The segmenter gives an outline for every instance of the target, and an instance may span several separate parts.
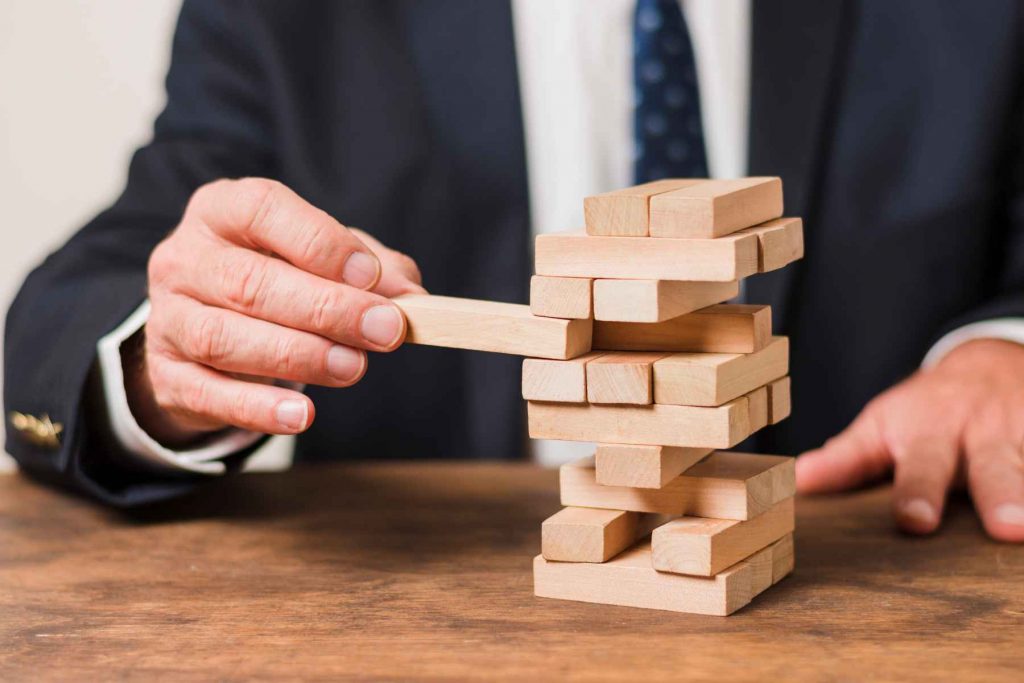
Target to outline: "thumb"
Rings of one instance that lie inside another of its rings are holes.
[[[877,419],[869,412],[863,411],[843,432],[829,440],[821,447],[802,454],[796,461],[796,477],[798,490],[803,493],[826,493],[850,489],[879,478],[886,474],[892,467],[892,458],[883,440]]]

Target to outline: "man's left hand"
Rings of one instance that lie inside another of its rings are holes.
[[[910,533],[925,534],[934,532],[940,525],[947,493],[954,485],[966,483],[986,531],[997,540],[1024,543],[1024,346],[1010,342],[986,339],[970,341],[956,348],[931,368],[923,369],[872,400],[848,428],[818,449],[803,454],[797,461],[797,486],[801,492],[820,493],[851,489],[894,472],[892,509],[898,525]]]

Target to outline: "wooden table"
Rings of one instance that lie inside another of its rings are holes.
[[[0,680],[361,678],[365,679],[455,679],[758,680],[1024,680],[1024,549],[986,541],[966,502],[957,503],[941,536],[914,540],[892,531],[885,490],[798,502],[797,573],[730,618],[706,617],[533,598],[530,559],[538,552],[540,522],[559,508],[555,473],[524,465],[372,464],[307,467],[286,474],[254,475],[219,481],[197,495],[128,516],[51,492],[15,475],[0,477]]]

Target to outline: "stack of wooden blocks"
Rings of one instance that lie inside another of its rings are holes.
[[[713,451],[734,446],[754,432],[789,415],[788,339],[771,335],[770,310],[765,306],[721,304],[738,295],[741,278],[784,266],[803,255],[801,219],[782,217],[782,184],[776,177],[736,180],[665,180],[585,199],[586,233],[539,236],[536,245],[536,273],[531,285],[531,311],[538,316],[593,320],[593,351],[570,360],[525,359],[523,369],[523,397],[528,400],[530,437],[597,442],[595,457],[561,467],[561,503],[566,507],[542,524],[542,554],[533,562],[537,596],[710,614],[730,614],[793,569],[794,469],[790,458]]]
[[[794,470],[791,458],[724,452],[765,426],[783,420],[789,412],[788,339],[772,335],[769,306],[722,304],[738,295],[742,278],[783,267],[803,255],[802,220],[782,217],[782,187],[778,177],[731,180],[668,179],[585,199],[586,231],[538,236],[530,306],[425,295],[397,298],[409,322],[407,342],[524,355],[522,383],[531,437],[599,443],[594,457],[562,466],[560,477],[562,509],[542,526],[542,554],[534,560],[535,594],[541,597],[720,615],[732,613],[793,570]]]

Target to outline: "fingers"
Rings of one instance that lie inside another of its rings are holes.
[[[391,351],[403,341],[406,330],[404,314],[389,300],[379,295],[329,281],[298,269],[280,260],[238,248],[218,248],[196,257],[200,262],[190,277],[176,281],[173,286],[177,292],[211,306],[225,309],[294,329],[303,330],[348,346],[377,351]]]
[[[235,244],[276,254],[303,270],[329,280],[347,284],[358,289],[373,289],[381,277],[382,269],[379,259],[358,237],[323,211],[308,203],[283,184],[265,179],[250,178],[239,180],[220,180],[202,187],[194,194],[185,215],[195,215],[217,234]]]
[[[805,453],[798,458],[796,464],[797,489],[806,493],[823,493],[840,491],[856,487],[885,475],[892,466],[891,457],[881,437],[878,423],[866,409],[847,429],[824,444],[821,448]]]
[[[1013,542],[1024,542],[1024,459],[1020,446],[1001,440],[968,444],[968,451],[966,460],[968,484],[974,504],[989,535],[998,540]]]
[[[295,434],[306,430],[313,421],[315,412],[313,404],[308,397],[298,392],[283,388],[241,381],[194,363],[173,360],[162,356],[151,359],[150,366],[155,400],[160,409],[173,416],[185,427],[200,430],[218,429],[226,425],[267,434]]]
[[[398,252],[391,252],[391,254],[382,257],[383,271],[381,278],[374,291],[386,297],[394,297],[404,294],[424,294],[428,292],[421,284],[421,276],[415,262],[409,257]]]
[[[940,429],[930,434],[910,439],[904,449],[894,455],[895,471],[892,503],[893,513],[898,525],[906,531],[921,534],[931,533],[937,529],[941,520],[947,493],[951,486],[956,472],[959,455],[959,444],[955,434],[942,435]]]
[[[389,298],[405,294],[421,294],[427,292],[422,286],[422,277],[416,262],[409,256],[385,246],[372,236],[356,228],[351,228],[352,232],[358,236],[377,256],[382,262],[382,273],[381,278],[374,291]]]
[[[163,348],[172,348],[175,356],[229,373],[256,378],[270,378],[335,387],[351,386],[362,378],[367,368],[366,352],[337,344],[313,334],[284,327],[229,311],[198,304],[181,297],[166,303],[165,313],[179,329],[165,330],[167,323],[158,322],[150,328],[150,334],[159,336],[153,341]]]

